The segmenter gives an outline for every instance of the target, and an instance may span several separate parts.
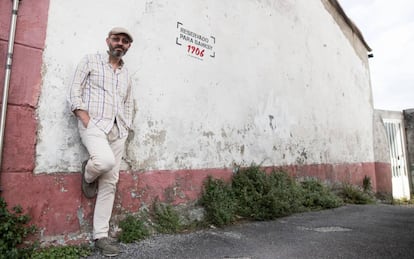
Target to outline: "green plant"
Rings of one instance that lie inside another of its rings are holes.
[[[372,191],[372,187],[371,178],[365,175],[363,179],[363,191],[369,193]]]
[[[414,204],[414,200],[412,199],[402,198],[400,199],[392,199],[392,202],[391,203],[395,205],[410,205]]]
[[[378,192],[373,195],[375,195],[375,199],[376,199],[382,203],[387,204],[393,204],[394,202],[394,201],[393,197],[391,193],[379,192]]]
[[[350,184],[344,183],[341,187],[338,194],[343,200],[345,203],[354,204],[367,204],[374,203],[374,197],[369,193],[365,192],[359,187]]]
[[[38,250],[33,253],[30,258],[33,259],[53,259],[57,258],[74,259],[91,255],[91,250],[89,247],[85,246],[63,246],[61,247],[50,247]]]
[[[206,220],[210,223],[219,226],[223,226],[229,224],[235,220],[236,213],[236,209],[237,205],[230,185],[225,183],[222,179],[213,179],[210,175],[204,183],[204,187],[200,201],[201,205],[205,207],[206,213]]]
[[[343,204],[342,200],[336,195],[327,187],[318,180],[311,178],[305,180],[300,183],[303,191],[303,205],[307,208],[314,210],[327,209],[339,207]]]
[[[233,177],[232,186],[233,191],[237,200],[238,207],[237,211],[241,216],[258,220],[266,220],[288,215],[303,210],[301,192],[300,188],[295,181],[284,172],[278,172],[274,171],[269,174],[263,171],[262,172],[258,166],[253,166],[241,170]]]
[[[167,205],[159,203],[155,203],[154,206],[154,216],[156,224],[155,227],[158,232],[163,233],[168,233],[170,234],[179,232],[182,228],[180,221],[179,214],[173,209],[171,205]]]
[[[148,229],[145,225],[143,221],[137,216],[135,216],[130,214],[128,215],[127,215],[125,219],[119,222],[119,226],[122,230],[119,235],[118,238],[119,241],[125,243],[131,243],[135,241],[139,241],[144,239],[150,235],[150,233]]]
[[[4,199],[0,196],[0,258],[27,258],[35,248],[35,243],[31,242],[27,244],[23,244],[26,238],[30,235],[35,233],[38,229],[33,225],[28,225],[31,219],[29,215],[23,213],[23,209],[19,206],[14,206],[11,211],[8,210],[8,206]]]

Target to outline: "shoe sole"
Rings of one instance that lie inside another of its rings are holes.
[[[106,253],[102,252],[103,255],[107,257],[114,257],[119,255],[119,253]]]
[[[81,174],[81,188],[83,193],[85,197],[90,199],[95,197],[96,195],[96,183],[95,186],[95,190],[93,195],[89,194],[85,187],[84,186],[84,181],[87,185],[88,183],[84,180],[84,176],[86,168],[87,160],[82,163]]]

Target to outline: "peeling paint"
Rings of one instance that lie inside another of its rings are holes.
[[[241,145],[240,148],[240,154],[243,155],[244,155],[245,147],[245,145]]]
[[[80,226],[84,225],[85,221],[84,223],[84,215],[83,210],[80,206],[77,210],[77,216]]]
[[[131,198],[136,199],[142,198],[141,197],[141,195],[140,195],[134,191],[132,191],[130,192]]]
[[[307,159],[308,159],[308,156],[305,148],[301,148],[303,149],[297,151],[297,152],[299,155],[296,159],[296,163],[299,164],[305,164]]]
[[[208,138],[211,138],[215,135],[214,132],[210,131],[206,132],[202,132],[204,133],[202,135]]]
[[[143,143],[147,145],[159,145],[164,143],[165,142],[166,134],[166,130],[162,130],[156,131],[157,130],[153,130],[145,136]]]
[[[273,115],[269,115],[269,125],[272,130],[275,130],[276,128],[277,127],[273,125],[274,116]]]

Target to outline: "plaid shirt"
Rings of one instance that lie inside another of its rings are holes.
[[[109,62],[109,55],[106,53],[98,53],[85,56],[78,65],[71,85],[68,100],[71,106],[72,112],[78,109],[88,111],[91,121],[99,128],[106,133],[110,132],[116,120],[121,138],[127,135],[132,122],[132,113],[133,107],[131,79],[128,70],[124,65],[122,60],[119,68],[114,71]]]

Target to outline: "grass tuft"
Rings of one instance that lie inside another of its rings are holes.
[[[235,220],[236,214],[236,206],[237,206],[234,195],[232,191],[231,186],[220,179],[213,179],[210,175],[204,183],[204,189],[200,201],[201,205],[205,207],[206,213],[206,220],[210,223],[218,226],[222,226],[227,225],[231,223]]]
[[[374,198],[370,192],[366,192],[361,188],[357,186],[346,183],[343,183],[341,187],[338,194],[341,197],[345,203],[352,204],[371,204],[375,202]]]
[[[326,186],[319,181],[313,178],[304,180],[300,183],[303,190],[303,206],[309,209],[314,210],[329,209],[338,207],[343,205],[343,201],[336,195]]]
[[[50,247],[38,250],[33,253],[30,258],[33,259],[52,259],[59,258],[72,259],[76,259],[82,257],[86,257],[90,255],[91,255],[91,250],[89,247],[85,246],[62,246],[60,247]]]
[[[170,205],[158,203],[154,203],[154,216],[156,224],[155,226],[156,230],[160,233],[166,233],[168,234],[180,232],[183,228],[182,224],[180,222],[180,218],[178,212],[174,210],[174,208]]]
[[[256,220],[268,220],[283,216],[289,215],[295,212],[303,211],[301,200],[301,192],[300,188],[295,181],[284,172],[278,172],[274,171],[268,174],[263,171],[262,172],[258,166],[252,166],[248,168],[240,170],[240,172],[233,177],[232,183],[232,187],[237,203],[238,213],[243,217],[244,217]]]
[[[125,243],[131,243],[133,242],[142,240],[146,238],[150,235],[150,232],[144,223],[144,222],[141,218],[137,217],[139,216],[128,214],[125,219],[119,222],[119,226],[122,230],[119,235],[118,238],[119,241]]]

